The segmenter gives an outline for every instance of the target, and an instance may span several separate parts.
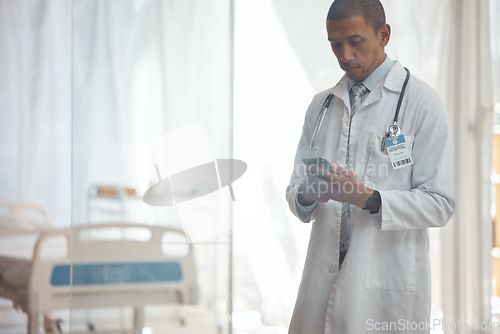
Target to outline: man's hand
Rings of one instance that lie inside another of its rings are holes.
[[[344,203],[355,205],[361,208],[365,208],[368,198],[373,194],[373,190],[365,186],[353,171],[345,169],[334,163],[331,166],[331,171],[324,170],[315,165],[307,166],[307,176],[300,185],[298,189],[298,200],[301,205],[307,206],[317,202],[325,202],[332,200]]]

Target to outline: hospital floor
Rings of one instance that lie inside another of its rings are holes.
[[[227,331],[219,331],[217,321],[214,316],[197,306],[185,306],[181,309],[174,306],[151,306],[144,309],[145,327],[142,334],[214,334],[227,333]],[[97,330],[112,334],[122,334],[132,327],[133,314],[131,309],[104,309],[102,310],[83,311],[81,310],[75,311],[70,315],[69,311],[61,311],[53,313],[54,318],[62,320],[61,327],[64,333],[69,333],[69,324],[71,319],[72,333],[93,333],[87,331],[87,322],[89,318]],[[27,334],[27,317],[23,312],[13,309],[11,301],[0,298],[0,334]],[[233,334],[287,334],[285,328],[264,327],[258,329],[242,328],[233,330]],[[185,325],[181,324],[179,314],[185,319]]]
[[[159,306],[157,307],[148,307],[144,309],[145,323],[146,327],[142,334],[197,334],[201,333],[212,334],[217,334],[217,326],[215,318],[200,308],[191,306],[180,309],[174,306]],[[71,328],[72,332],[84,333],[88,329],[87,323],[89,319],[96,330],[103,331],[107,333],[123,333],[128,329],[132,328],[132,321],[133,317],[132,310],[127,308],[122,309],[106,309],[87,311],[80,310],[72,312],[72,314],[68,311],[60,311],[52,313],[54,317],[62,320],[61,327],[64,333],[69,333],[69,325],[71,317]],[[25,314],[12,308],[12,303],[4,299],[0,299],[0,334],[26,334],[27,318]],[[185,324],[182,326],[179,315],[181,314],[185,320]]]

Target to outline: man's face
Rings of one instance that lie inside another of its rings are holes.
[[[376,33],[371,26],[368,26],[362,16],[357,16],[338,21],[327,21],[327,31],[332,50],[337,58],[340,66],[353,81],[362,81],[368,77],[385,59],[385,53],[384,48],[388,43],[390,36],[390,26],[386,24],[380,28]]]

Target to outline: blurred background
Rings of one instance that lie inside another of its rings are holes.
[[[174,282],[166,281],[162,291],[176,291],[189,282],[191,300],[147,298],[138,306],[142,290],[120,281],[120,300],[102,304],[91,290],[81,290],[74,281],[65,289],[66,307],[55,307],[55,303],[15,301],[16,289],[0,291],[0,333],[41,333],[52,318],[64,333],[106,329],[112,332],[167,333],[287,333],[305,258],[310,228],[291,215],[284,197],[307,106],[315,93],[333,86],[343,75],[326,39],[325,19],[331,0],[190,0],[0,0],[0,203],[9,208],[0,212],[0,261],[3,247],[15,258],[14,249],[32,249],[22,263],[35,260],[40,232],[69,229],[69,263],[97,263],[91,247],[75,249],[78,228],[120,225],[120,229],[90,235],[107,236],[101,261],[118,264],[114,241],[143,235],[126,230],[128,226],[172,228],[179,232],[176,239],[159,239],[163,245],[186,247],[181,256],[166,255],[166,260],[188,266],[184,259],[192,259],[193,275]],[[434,326],[432,333],[454,333],[460,331],[452,325],[461,322],[472,325],[462,333],[493,333],[500,328],[500,291],[497,287],[500,233],[496,204],[500,188],[500,0],[382,0],[393,33],[386,52],[439,92],[447,106],[455,141],[455,184],[457,209],[450,223],[443,229],[431,231],[433,297],[431,318],[449,326]],[[220,159],[236,159],[246,162],[246,172],[229,187],[220,185],[221,171],[217,171],[219,185],[206,196],[168,206],[151,206],[142,201],[143,193],[171,174]],[[24,204],[37,205],[47,214],[35,219],[12,209]],[[155,147],[151,144],[166,134],[175,139]],[[148,252],[136,260],[148,262]],[[6,271],[0,271],[0,278],[6,279]],[[30,275],[30,281],[44,279]],[[28,234],[33,237],[23,245]]]

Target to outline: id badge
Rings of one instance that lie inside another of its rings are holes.
[[[393,169],[398,169],[414,163],[411,157],[411,153],[406,143],[404,135],[400,135],[393,138],[385,139],[385,144]]]

